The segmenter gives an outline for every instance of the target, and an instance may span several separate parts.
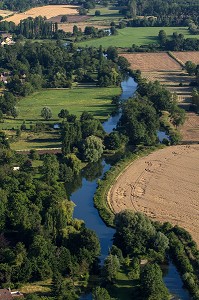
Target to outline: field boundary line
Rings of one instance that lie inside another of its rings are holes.
[[[169,56],[171,58],[177,62],[180,66],[184,68],[184,66],[185,66],[183,62],[176,57],[173,53],[174,52],[168,51],[167,53]]]

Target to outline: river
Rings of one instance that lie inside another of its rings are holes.
[[[103,177],[104,173],[110,169],[111,165],[107,163],[103,159],[101,170],[98,177],[94,179],[92,178],[84,177],[82,178],[81,187],[71,194],[70,199],[75,203],[74,216],[75,218],[84,220],[86,227],[95,231],[100,241],[101,249],[101,254],[100,259],[102,264],[109,251],[109,250],[112,245],[112,241],[115,230],[113,228],[107,227],[100,217],[97,210],[94,206],[93,202],[93,198],[97,187],[97,183],[98,179]],[[186,290],[182,288],[182,281],[174,265],[170,263],[164,275],[164,281],[171,294],[176,297],[173,299],[184,300],[190,300],[189,294]],[[127,78],[121,83],[122,91],[120,98],[123,101],[127,100],[130,97],[136,92],[137,84],[132,77]],[[103,123],[104,130],[109,133],[115,128],[118,122],[121,115],[121,111],[115,115],[110,117],[107,121]],[[92,298],[91,292],[88,294],[82,295],[81,300],[91,300]]]

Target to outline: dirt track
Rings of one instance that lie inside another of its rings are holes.
[[[125,209],[131,209],[135,211],[140,211],[144,213],[155,220],[163,222],[167,221],[185,228],[191,233],[195,241],[199,244],[199,145],[193,145],[189,146],[176,146],[168,147],[164,149],[156,151],[146,157],[139,159],[132,163],[118,179],[109,192],[108,199],[110,206],[115,213]]]

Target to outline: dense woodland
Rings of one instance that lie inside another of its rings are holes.
[[[126,11],[124,8],[124,11],[128,17],[135,17],[136,15],[147,16],[152,16],[159,17],[157,16],[166,17],[171,17],[175,16],[180,18],[181,19],[185,17],[188,18],[192,18],[197,19],[198,17],[199,8],[199,4],[198,0],[188,1],[184,0],[186,1],[176,0],[178,1],[170,0],[166,1],[162,0],[133,0],[129,1],[125,0],[118,0],[118,6],[122,7],[126,7]]]

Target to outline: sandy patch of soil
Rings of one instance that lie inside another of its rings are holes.
[[[47,5],[49,6],[37,7],[33,8],[23,13],[17,13],[12,16],[7,18],[7,19],[5,20],[15,22],[13,23],[18,24],[21,22],[19,21],[27,18],[30,17],[34,18],[38,16],[44,16],[48,19],[52,17],[58,16],[61,15],[78,15],[78,10],[77,12],[78,6],[66,5]]]
[[[174,225],[178,225],[189,231],[192,235],[195,241],[199,244],[199,145],[192,145],[182,146],[168,147],[154,152],[146,157],[141,158],[133,162],[117,179],[115,183],[110,190],[108,196],[108,201],[113,212],[117,213],[125,209],[131,209],[135,211],[143,212],[151,218],[163,222],[170,222]]]

